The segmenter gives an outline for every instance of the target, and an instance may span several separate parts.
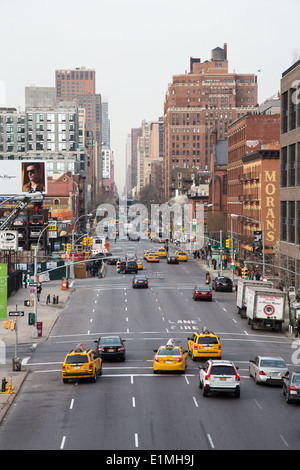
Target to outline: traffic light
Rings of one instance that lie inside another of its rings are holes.
[[[249,273],[248,268],[244,267],[243,269],[242,267],[242,278],[244,279],[248,279]]]
[[[69,252],[71,252],[71,243],[67,243],[66,247],[66,251]]]
[[[83,245],[85,245],[86,247],[87,243],[87,237],[84,237],[83,240]]]
[[[3,328],[12,330],[12,331],[16,329],[16,321],[14,320],[7,320],[3,322]]]
[[[227,239],[226,240],[226,248],[229,248],[230,250],[231,246],[231,239],[229,238]]]

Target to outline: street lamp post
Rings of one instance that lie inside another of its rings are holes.
[[[72,241],[71,245],[72,255],[72,262],[70,268],[70,278],[73,279],[75,278],[74,267],[74,242],[75,228],[77,221],[83,217],[88,217],[92,216],[92,213],[87,213],[89,214],[84,214],[80,216],[75,220],[72,232]]]
[[[37,324],[37,254],[39,246],[40,239],[43,233],[51,224],[48,224],[41,232],[39,235],[37,243],[34,250],[34,284],[35,288],[34,299],[34,327],[32,336],[33,338],[37,338],[38,337]]]
[[[260,221],[249,217],[244,215],[232,214],[231,215],[231,239],[232,237],[232,219],[233,217],[236,218],[242,217],[260,224],[262,225],[262,246],[263,264],[263,278],[265,275],[265,238],[264,225],[264,221]]]

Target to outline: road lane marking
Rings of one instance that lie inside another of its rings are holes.
[[[215,448],[211,437],[210,434],[207,434],[207,437],[211,447],[212,448],[214,449]]]
[[[135,409],[135,397],[132,397],[132,405]]]
[[[198,407],[198,404],[195,397],[193,397],[193,400],[196,407]]]
[[[70,405],[70,410],[73,409],[74,401],[74,399],[72,399]]]
[[[138,435],[139,434],[135,433],[135,447],[138,448],[139,446],[138,439]]]
[[[286,447],[290,447],[289,446],[287,442],[281,434],[280,437],[286,446]]]
[[[60,447],[61,451],[63,449],[65,444],[66,436],[63,436]]]
[[[256,399],[254,399],[254,401],[260,410],[264,409],[262,407]]]

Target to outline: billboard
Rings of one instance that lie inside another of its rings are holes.
[[[47,185],[46,164],[46,160],[0,160],[0,195],[7,195],[24,194],[30,192],[47,192]]]

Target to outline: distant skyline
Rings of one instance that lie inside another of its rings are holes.
[[[190,57],[199,57],[203,61],[211,59],[211,50],[227,43],[229,68],[230,72],[257,74],[259,104],[279,91],[282,72],[291,66],[300,56],[300,40],[298,24],[300,9],[300,0],[254,0],[247,7],[239,0],[216,0],[212,3],[195,0],[133,0],[87,0],[83,3],[78,0],[52,0],[48,4],[35,0],[6,2],[0,0],[0,10],[2,45],[0,53],[0,106],[10,106],[25,109],[25,87],[33,84],[37,86],[55,86],[55,69],[84,67],[96,70],[96,92],[107,98],[109,105],[109,117],[111,125],[111,148],[114,153],[116,182],[121,195],[125,184],[125,164],[126,138],[132,128],[140,127],[143,120],[156,120],[163,115],[164,97],[173,75],[188,72]]]

